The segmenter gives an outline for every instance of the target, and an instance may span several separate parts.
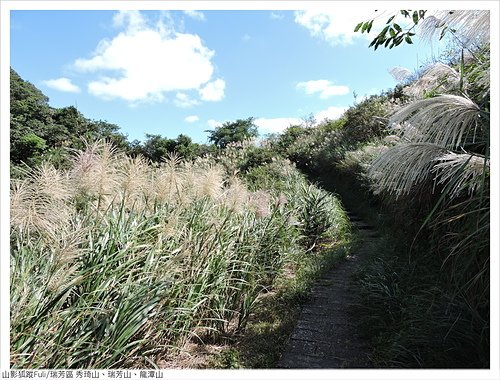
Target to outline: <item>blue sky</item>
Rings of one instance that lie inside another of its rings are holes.
[[[144,140],[146,132],[174,138],[181,133],[189,135],[197,142],[206,142],[206,132],[223,122],[240,118],[255,117],[261,134],[279,131],[311,114],[319,121],[325,117],[336,118],[355,101],[353,93],[357,93],[358,99],[393,87],[397,83],[387,71],[397,65],[414,71],[442,52],[444,44],[418,42],[389,50],[367,48],[370,41],[392,12],[370,9],[351,8],[331,2],[319,10],[283,11],[260,10],[224,11],[216,10],[194,11],[83,11],[11,10],[11,41],[10,64],[23,78],[34,84],[46,94],[54,108],[75,105],[86,117],[117,124],[130,140]],[[370,36],[352,33],[356,23],[380,15]]]

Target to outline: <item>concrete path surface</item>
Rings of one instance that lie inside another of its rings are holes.
[[[358,228],[362,241],[359,248],[319,280],[312,289],[310,300],[304,305],[300,317],[278,364],[278,368],[368,368],[372,367],[369,356],[370,350],[368,344],[359,333],[356,316],[353,310],[356,302],[351,281],[351,276],[366,256],[370,247],[379,237],[372,227],[363,222],[354,214],[348,213],[353,224]]]

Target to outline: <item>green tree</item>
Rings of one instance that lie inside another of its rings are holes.
[[[20,138],[17,144],[17,148],[13,153],[12,151],[11,159],[13,162],[18,163],[24,162],[29,165],[32,166],[41,162],[42,155],[47,149],[46,141],[42,138],[33,133],[28,133]]]
[[[246,119],[239,119],[235,121],[223,123],[220,127],[216,127],[215,130],[208,130],[210,134],[208,138],[217,148],[223,148],[232,143],[242,142],[254,138],[258,136],[258,132],[257,127],[254,123],[254,117],[250,117]]]
[[[159,162],[169,153],[174,151],[176,146],[175,140],[165,138],[160,135],[150,134],[146,134],[147,139],[142,146],[141,153],[150,160],[154,162]]]
[[[38,165],[42,158],[50,161],[57,167],[66,167],[70,164],[68,148],[84,149],[83,137],[88,141],[104,139],[110,142],[119,149],[126,152],[130,149],[127,137],[119,132],[119,126],[103,121],[93,121],[86,118],[73,106],[58,108],[51,108],[48,103],[49,99],[31,83],[22,79],[15,70],[11,68],[10,75],[10,97],[11,101],[10,108],[10,143],[11,161],[15,167],[23,162],[31,166]]]

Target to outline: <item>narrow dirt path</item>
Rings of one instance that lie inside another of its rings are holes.
[[[352,275],[366,257],[372,245],[378,240],[379,236],[372,226],[365,223],[354,214],[348,212],[351,221],[358,228],[361,240],[359,248],[319,280],[312,289],[311,298],[303,307],[301,315],[278,364],[278,368],[368,368],[372,367],[369,356],[370,350],[368,344],[359,333],[359,327],[353,308],[355,304],[355,297],[351,280]]]

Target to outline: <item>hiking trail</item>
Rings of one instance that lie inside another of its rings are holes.
[[[277,366],[279,368],[373,368],[370,358],[370,348],[367,341],[361,336],[359,324],[354,309],[356,300],[351,277],[356,270],[367,257],[370,250],[380,236],[374,227],[364,222],[353,213],[348,211],[347,213],[353,225],[358,229],[361,241],[360,246],[321,278],[317,282],[313,287],[309,301],[304,304],[297,324],[289,339],[288,343]]]

